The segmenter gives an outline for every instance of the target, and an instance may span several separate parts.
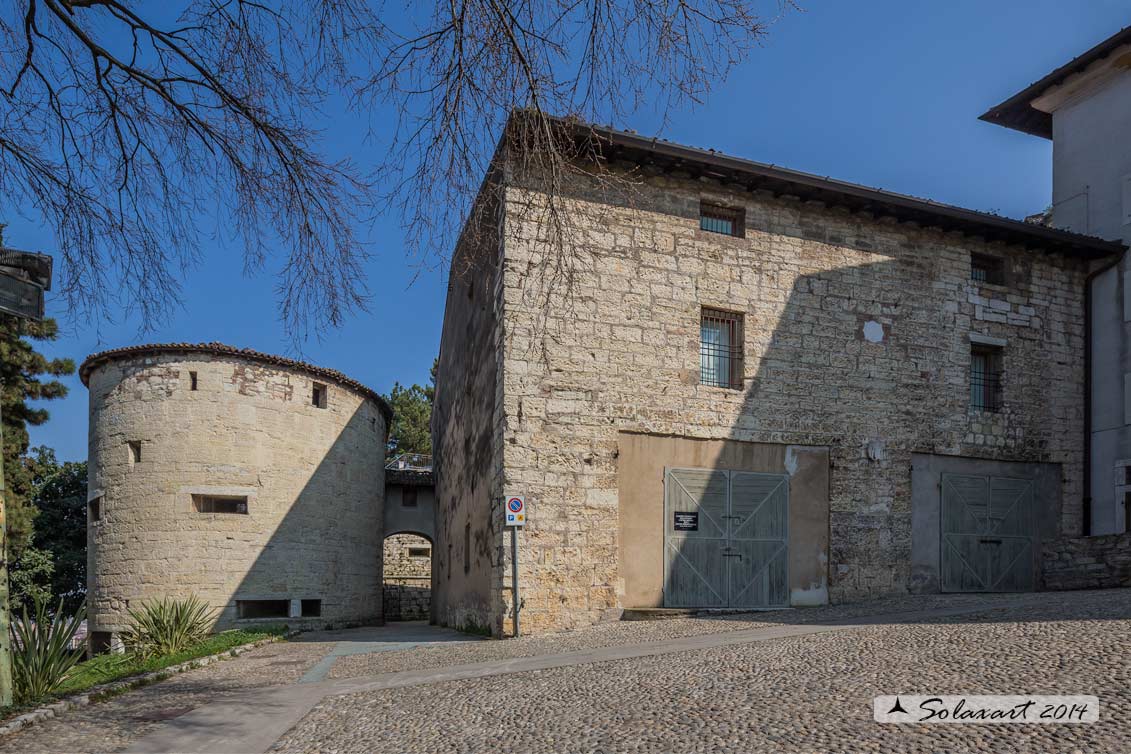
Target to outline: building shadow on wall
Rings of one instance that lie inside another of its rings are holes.
[[[225,607],[219,620],[228,627],[282,622],[293,628],[320,626],[343,627],[374,624],[381,620],[384,473],[383,466],[384,435],[371,419],[377,408],[365,409],[359,406],[319,458],[274,458],[257,469],[260,485],[259,497],[273,499],[282,507],[288,499],[272,489],[279,478],[304,477],[299,492],[277,518],[255,500],[249,501],[248,514],[256,532],[269,531],[266,541],[241,578],[232,603]],[[257,427],[248,427],[248,437],[254,437]],[[290,429],[302,432],[301,422]]]
[[[1006,416],[1011,436],[1028,438],[1029,446],[972,452],[965,439],[980,418],[970,413],[969,361],[956,355],[971,353],[970,330],[981,329],[953,305],[966,300],[966,278],[955,275],[969,263],[953,245],[935,244],[892,230],[887,241],[895,251],[878,250],[868,237],[877,235],[874,224],[856,225],[838,214],[828,223],[801,215],[792,238],[766,235],[765,260],[748,258],[751,229],[746,239],[719,238],[703,260],[742,277],[698,286],[703,313],[700,376],[724,386],[699,389],[698,404],[685,407],[686,415],[705,417],[738,409],[728,440],[829,448],[828,551],[811,555],[822,558],[832,601],[850,606],[723,616],[716,620],[749,623],[806,623],[882,613],[939,610],[939,620],[981,622],[1062,620],[1063,613],[1038,603],[1020,605],[1012,594],[908,594],[912,578],[912,521],[911,460],[914,453],[978,457],[1000,461],[1049,462],[1038,411],[1008,411],[1009,399],[1047,406],[1057,383],[1050,375],[1008,369],[1012,358],[1006,353]],[[712,574],[707,567],[690,568],[714,607],[741,609],[750,605],[730,604],[736,594],[749,598],[749,584],[735,583],[736,561],[758,547],[771,554],[774,542],[749,543],[742,553],[723,531],[745,523],[721,505],[715,540],[730,550]],[[676,564],[703,564],[701,542],[677,536],[678,520],[663,521],[665,600]],[[728,328],[744,329],[747,356],[741,388],[734,390],[727,350]],[[1094,619],[1131,618],[1131,599],[1122,603],[1072,608]],[[718,486],[723,473],[744,470],[716,460],[702,484]],[[773,557],[762,557],[767,566],[757,574],[763,594],[773,591]],[[818,269],[837,256],[870,259],[830,270]],[[731,290],[755,292],[748,301],[730,299]],[[782,272],[786,259],[800,268],[796,277]],[[766,540],[787,534],[770,522]],[[806,506],[807,500],[791,495],[788,506]],[[946,618],[947,608],[965,612],[962,617]],[[683,208],[692,220],[699,207]],[[657,503],[666,519],[674,512]],[[771,597],[766,606],[781,605]]]

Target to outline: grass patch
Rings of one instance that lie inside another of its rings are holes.
[[[285,634],[286,626],[258,626],[253,629],[235,629],[215,634],[183,651],[172,655],[156,656],[146,659],[126,654],[102,654],[79,664],[72,675],[59,689],[59,696],[81,692],[97,685],[127,678],[132,676],[155,671],[195,659],[224,652],[242,645]]]
[[[480,625],[473,620],[469,620],[457,628],[458,631],[469,634],[487,637],[491,637],[492,633],[491,628],[485,625]]]

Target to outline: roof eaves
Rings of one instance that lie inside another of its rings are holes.
[[[1098,258],[1121,252],[1126,248],[1122,243],[1029,223],[996,215],[784,168],[726,155],[717,151],[685,146],[605,127],[596,127],[594,132],[611,146],[678,161],[685,167],[694,164],[710,167],[717,173],[764,186],[777,193],[798,193],[833,204],[845,204],[852,208],[891,214],[929,226],[937,226],[947,230],[958,230],[992,240],[1003,240],[1090,258]]]
[[[1083,71],[1121,46],[1131,42],[1131,27],[1126,27],[997,105],[992,107],[979,117],[980,120],[1048,139],[1052,138],[1052,115],[1031,107],[1031,101],[1049,89],[1064,82],[1069,76]]]
[[[300,370],[338,383],[372,399],[378,405],[388,425],[394,414],[384,397],[367,386],[335,370],[318,366],[290,358],[216,342],[203,343],[180,343],[142,344],[106,350],[89,355],[81,364],[78,371],[82,383],[87,386],[90,373],[97,367],[110,361],[149,354],[174,353],[200,353],[219,356],[231,356]]]

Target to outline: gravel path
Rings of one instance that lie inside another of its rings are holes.
[[[332,648],[333,644],[281,642],[267,645],[235,658],[181,674],[166,681],[123,694],[107,701],[69,712],[63,717],[38,724],[26,730],[0,739],[0,753],[25,754],[90,754],[116,751],[168,719],[185,713],[203,705],[250,688],[296,683],[302,675]]]
[[[1029,595],[1002,609],[925,624],[874,626],[770,642],[327,698],[276,745],[275,751],[290,754],[349,754],[353,752],[541,752],[860,751],[1125,752],[1131,750],[1131,590]],[[888,693],[1023,693],[1096,694],[1102,702],[1101,722],[1089,725],[878,725],[871,720],[871,697]],[[414,650],[418,656],[457,648]],[[683,630],[665,625],[643,631]],[[962,601],[944,597],[949,606]]]

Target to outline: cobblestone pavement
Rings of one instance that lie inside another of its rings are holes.
[[[504,641],[478,641],[342,657],[333,666],[334,676],[349,677],[558,653],[776,625],[845,620],[869,614],[984,606],[985,612],[913,625],[878,625],[820,634],[593,664],[328,697],[276,744],[276,751],[346,754],[350,752],[597,751],[1012,751],[1131,751],[1131,687],[1131,589],[1034,595],[909,597],[841,607],[645,623],[614,623],[568,634]],[[272,645],[78,711],[0,740],[0,752],[114,752],[130,744],[172,718],[211,702],[224,702],[250,690],[294,684],[333,658],[340,633]],[[893,693],[1074,693],[1098,695],[1104,707],[1097,725],[963,726],[879,726],[870,720],[873,695]]]
[[[953,595],[919,595],[876,600],[849,605],[651,621],[608,623],[570,632],[514,639],[424,647],[411,652],[361,654],[338,659],[327,676],[332,679],[351,678],[387,673],[541,655],[755,628],[761,626],[806,624],[878,614],[968,606],[1036,603],[1046,598],[1042,594],[998,595]]]
[[[348,754],[352,752],[649,752],[856,751],[1131,752],[1131,589],[1032,595],[999,603],[1009,607],[922,624],[873,626],[759,643],[326,698],[272,749],[281,754]],[[1101,701],[1101,722],[1088,725],[878,725],[871,720],[871,697],[891,693],[1012,693],[1095,694]],[[452,649],[414,650],[418,656]],[[844,615],[832,608],[825,618]],[[459,651],[485,651],[477,645]]]

